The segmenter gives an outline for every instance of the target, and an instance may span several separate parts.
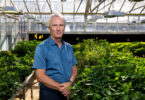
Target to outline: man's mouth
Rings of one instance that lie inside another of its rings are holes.
[[[57,33],[55,34],[62,34],[59,32]]]

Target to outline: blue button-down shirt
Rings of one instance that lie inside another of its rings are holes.
[[[60,83],[68,82],[72,74],[72,66],[76,65],[77,63],[76,58],[75,58],[72,46],[70,44],[63,41],[62,42],[61,48],[59,48],[55,41],[49,36],[49,38],[41,43],[36,47],[35,54],[34,58],[33,69],[45,69],[46,71],[46,75],[47,75],[53,79],[54,80]],[[40,82],[40,87],[46,87],[44,86],[43,86]]]

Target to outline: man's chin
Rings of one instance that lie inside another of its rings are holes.
[[[57,39],[62,39],[62,36],[58,36],[60,37],[54,37]]]
[[[58,39],[62,39],[63,35],[52,35],[53,38]]]

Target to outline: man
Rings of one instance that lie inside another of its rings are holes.
[[[71,92],[70,91],[67,87],[69,87],[73,85],[73,81],[74,82],[77,75],[77,69],[76,65],[77,63],[76,59],[74,55],[73,49],[71,45],[63,41],[62,38],[64,33],[65,27],[65,21],[61,14],[53,14],[50,18],[49,22],[49,26],[50,36],[46,40],[41,43],[36,47],[34,60],[33,67],[35,70],[36,77],[40,84],[40,100],[66,100],[66,98],[69,98]]]

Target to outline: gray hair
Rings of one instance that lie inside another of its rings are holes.
[[[52,18],[54,17],[58,17],[63,19],[64,21],[64,26],[66,24],[66,20],[64,18],[62,14],[58,13],[53,13],[50,17],[48,21],[48,27],[50,27]]]

